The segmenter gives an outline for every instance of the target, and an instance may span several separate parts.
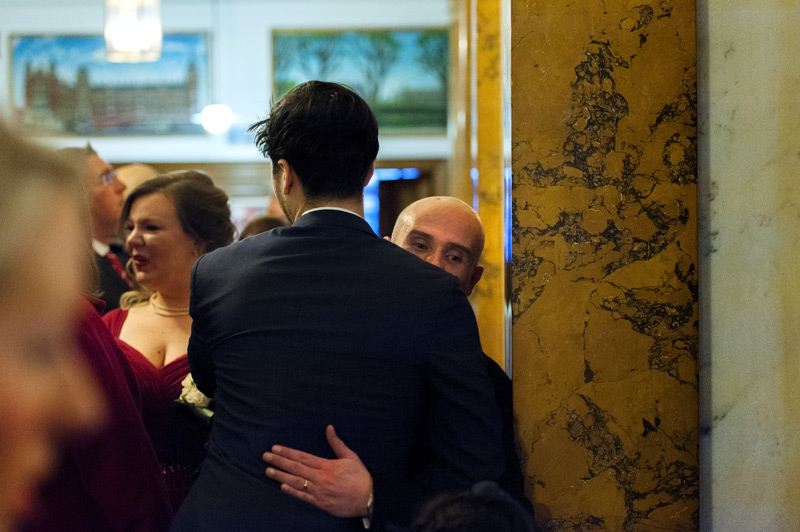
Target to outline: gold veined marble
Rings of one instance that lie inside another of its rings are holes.
[[[477,128],[475,132],[477,145],[476,166],[478,173],[478,211],[485,230],[485,244],[481,262],[484,268],[483,278],[475,289],[477,306],[476,310],[482,346],[485,352],[503,367],[505,366],[506,278],[504,247],[504,183],[503,176],[504,164],[503,141],[503,82],[501,68],[501,0],[476,0],[476,110]]]
[[[695,16],[694,1],[629,2],[577,2],[512,0],[512,84],[513,242],[512,285],[514,392],[524,464],[539,523],[547,530],[692,530],[698,527],[697,269],[696,88]]]

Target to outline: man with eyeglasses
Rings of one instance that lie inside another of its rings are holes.
[[[117,230],[124,200],[125,184],[119,180],[112,166],[98,155],[90,145],[80,148],[75,147],[62,149],[60,153],[86,169],[88,199],[90,210],[94,251],[99,273],[100,298],[106,303],[103,313],[119,307],[120,296],[132,287],[123,267],[129,257],[123,247],[110,241]]]

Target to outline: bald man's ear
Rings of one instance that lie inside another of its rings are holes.
[[[484,269],[483,267],[478,265],[474,268],[472,273],[467,287],[465,287],[465,295],[470,296],[474,288],[482,276]]]

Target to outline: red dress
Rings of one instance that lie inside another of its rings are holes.
[[[130,363],[137,381],[141,395],[143,421],[159,460],[172,504],[176,511],[190,489],[200,464],[205,456],[207,431],[193,422],[174,407],[173,401],[179,398],[182,390],[182,381],[190,373],[186,354],[158,369],[140,352],[120,339],[119,334],[128,315],[128,310],[115,309],[102,317]]]
[[[131,368],[95,309],[86,301],[78,339],[81,354],[94,374],[106,401],[107,423],[101,430],[69,442],[58,470],[42,488],[39,503],[33,515],[19,529],[23,532],[57,531],[62,532],[167,532],[173,515],[157,460],[140,417],[139,394]]]

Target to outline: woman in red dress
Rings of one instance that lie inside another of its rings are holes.
[[[192,266],[200,255],[231,243],[236,229],[231,221],[227,195],[202,172],[184,171],[156,177],[141,184],[126,199],[122,214],[127,236],[126,243],[139,289],[123,296],[120,308],[103,317],[131,364],[141,391],[143,419],[160,462],[173,507],[177,509],[191,486],[193,476],[204,456],[206,433],[185,420],[171,405],[181,396],[182,382],[189,373],[186,355],[192,321],[189,315],[190,280]]]

